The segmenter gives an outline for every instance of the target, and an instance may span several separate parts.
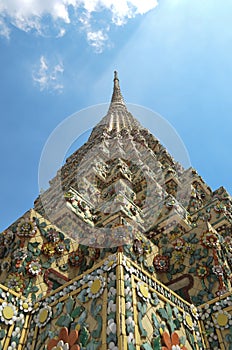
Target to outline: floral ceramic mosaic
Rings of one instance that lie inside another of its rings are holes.
[[[36,199],[35,206],[0,235],[0,350],[160,350],[232,350],[232,303],[231,299],[232,277],[232,199],[223,187],[213,192],[193,168],[185,170],[147,129],[143,128],[127,109],[121,94],[118,79],[115,72],[114,89],[108,113],[93,130],[88,141],[77,151],[73,153],[51,181],[49,188]],[[89,163],[81,179],[77,180],[77,171],[81,162],[86,155]],[[65,209],[79,223],[74,231],[64,215]],[[48,220],[49,211],[57,218],[58,226]],[[56,192],[62,182],[62,205]],[[94,157],[87,157],[97,145],[98,149]],[[114,141],[117,145],[117,151],[111,148]],[[106,157],[113,150],[114,157]],[[103,228],[106,234],[95,228]]]
[[[27,336],[26,349],[35,350],[46,349],[50,350],[65,349],[119,349],[124,341],[130,349],[136,349],[139,343],[143,349],[156,349],[170,345],[168,339],[183,345],[183,349],[204,349],[200,345],[198,313],[193,306],[188,304],[176,295],[172,293],[159,282],[144,272],[129,259],[122,255],[122,253],[118,253],[107,258],[87,274],[75,279],[42,299],[34,302],[17,298],[2,290],[0,295],[7,301],[3,301],[0,307],[0,316],[5,328],[12,325],[18,329],[24,327],[25,318],[29,313],[32,317],[29,327],[25,329],[25,336]],[[13,337],[11,343],[20,344],[18,338]]]

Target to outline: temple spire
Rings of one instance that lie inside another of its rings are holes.
[[[114,71],[113,90],[111,101],[107,113],[95,127],[92,132],[89,139],[91,141],[96,139],[101,133],[104,128],[104,132],[110,132],[114,131],[118,133],[123,129],[127,130],[137,129],[141,129],[142,127],[136,119],[132,115],[127,109],[125,102],[121,93],[118,76],[117,71]]]
[[[118,75],[117,71],[114,71],[114,83],[113,92],[111,100],[111,103],[121,103],[121,104],[125,105],[121,92],[119,82]]]

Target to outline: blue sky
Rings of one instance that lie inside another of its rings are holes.
[[[44,1],[0,0],[0,103],[1,113],[0,144],[1,150],[0,195],[0,229],[4,229],[31,207],[38,194],[38,168],[40,156],[46,140],[57,125],[70,115],[81,109],[95,104],[109,102],[112,91],[113,70],[118,69],[122,92],[127,102],[138,104],[156,111],[170,122],[179,134],[187,149],[193,166],[213,190],[222,185],[232,194],[231,174],[232,170],[231,154],[232,142],[231,134],[232,124],[232,82],[232,2],[228,0],[221,2],[214,0],[146,0],[117,1],[109,0],[58,0]]]

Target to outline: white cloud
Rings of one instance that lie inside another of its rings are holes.
[[[87,40],[90,45],[94,48],[96,52],[100,53],[102,52],[106,41],[107,41],[108,37],[108,35],[101,30],[99,30],[94,32],[90,31],[87,32]]]
[[[85,30],[88,43],[94,47],[100,53],[108,39],[107,32],[104,28],[112,24],[120,26],[126,23],[128,19],[132,18],[139,14],[142,15],[155,8],[158,4],[157,0],[48,0],[0,0],[0,34],[9,37],[10,33],[9,25],[12,25],[26,32],[33,31],[41,35],[46,34],[49,27],[46,21],[50,18],[50,27],[57,29],[56,37],[61,37],[65,35],[66,29],[70,24],[76,26],[81,25]],[[82,20],[84,15],[88,20],[88,24],[84,27]],[[98,20],[94,21],[94,16],[97,11],[98,15]],[[108,20],[106,17],[106,12],[108,15]]]
[[[42,91],[46,90],[50,92],[52,91],[57,93],[61,93],[63,90],[63,85],[60,81],[64,71],[63,63],[62,62],[56,63],[58,64],[53,65],[49,63],[45,56],[41,56],[40,59],[39,65],[35,69],[32,76],[33,78],[34,83],[39,87],[40,91]]]
[[[1,18],[0,19],[0,36],[5,37],[7,39],[11,38],[10,37],[10,30],[9,28]]]
[[[94,51],[98,53],[102,52],[108,39],[109,39],[107,33],[110,29],[109,26],[105,26],[104,28],[96,29],[93,28],[93,23],[90,12],[86,12],[79,17],[80,26],[81,30],[85,33],[88,44],[93,47]]]
[[[56,37],[59,38],[63,37],[65,35],[66,31],[64,28],[60,28],[59,32]]]

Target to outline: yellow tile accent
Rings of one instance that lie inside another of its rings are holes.
[[[229,320],[228,316],[224,314],[219,314],[216,318],[218,325],[223,327],[226,326]]]
[[[5,319],[9,320],[12,319],[13,315],[14,315],[14,311],[12,307],[10,306],[5,306],[2,311],[2,313]]]
[[[193,326],[193,322],[192,318],[190,314],[186,314],[185,320],[189,327],[192,328]]]
[[[95,280],[94,280],[91,286],[90,290],[92,294],[94,294],[98,293],[101,287],[101,281],[97,279]]]
[[[142,295],[146,298],[148,298],[149,294],[149,291],[147,286],[143,284],[140,284],[139,287],[139,289]]]
[[[44,323],[46,320],[48,316],[48,311],[49,310],[45,309],[41,311],[39,315],[39,321],[40,323]]]

